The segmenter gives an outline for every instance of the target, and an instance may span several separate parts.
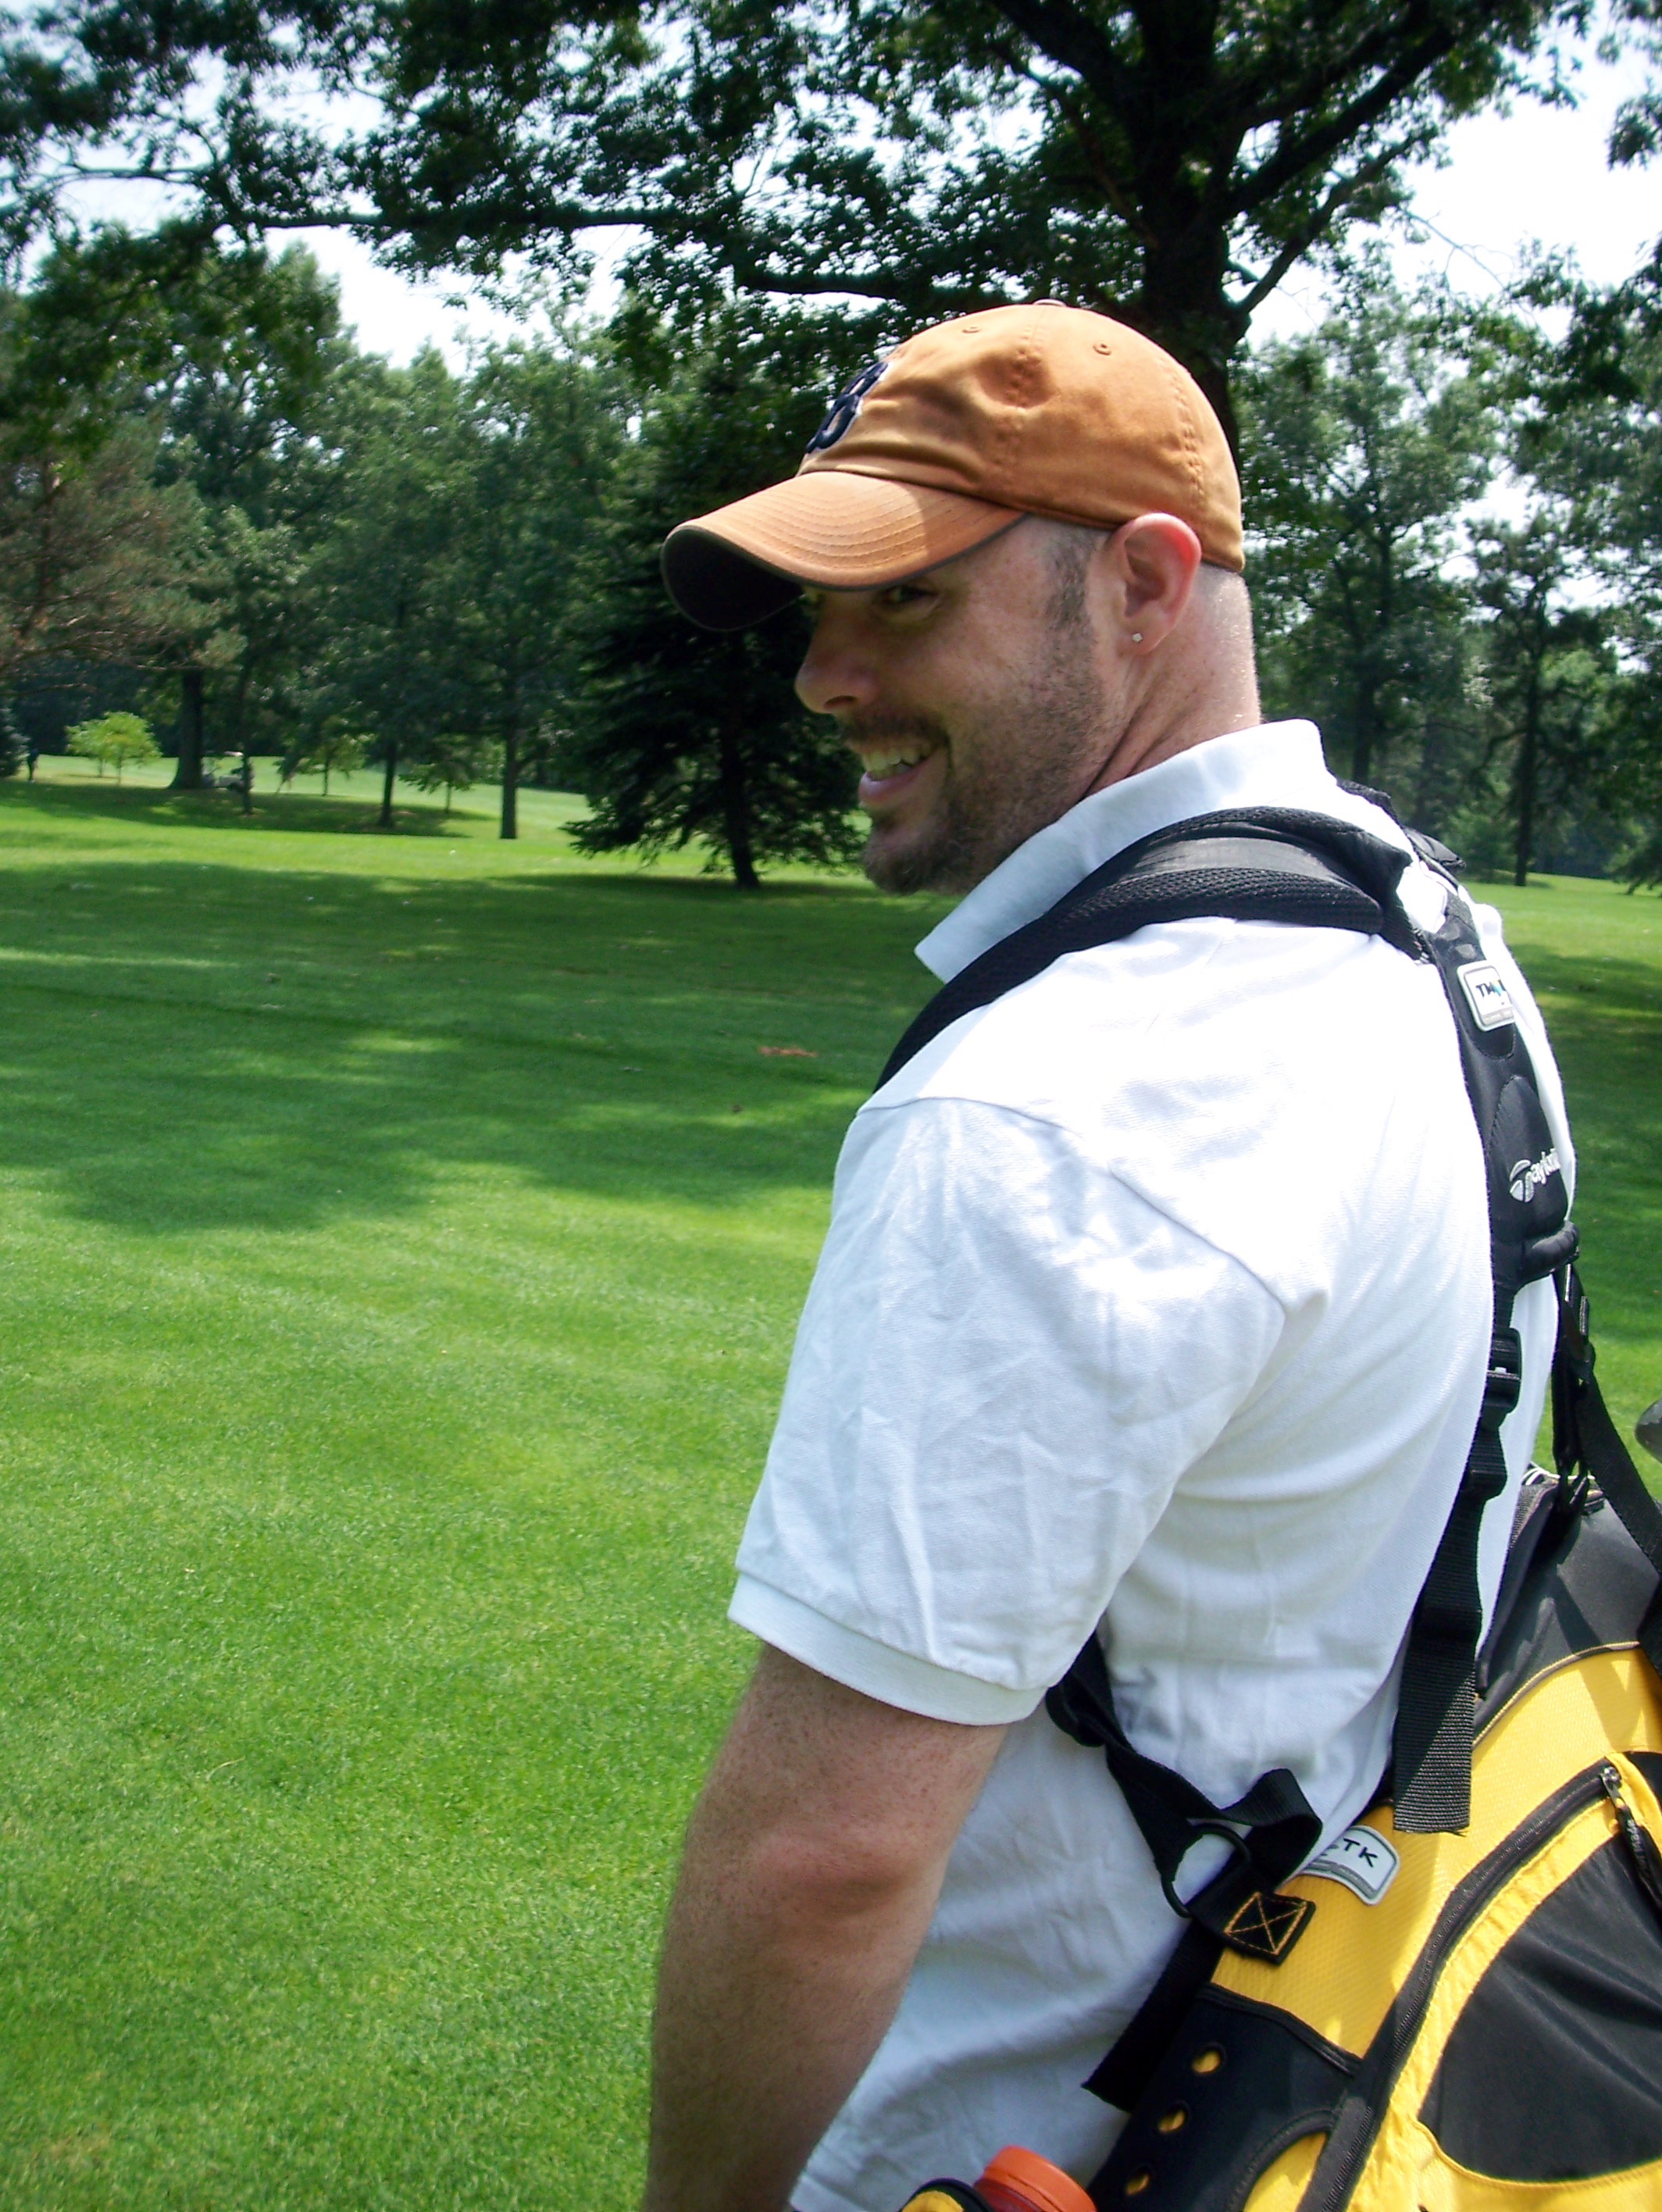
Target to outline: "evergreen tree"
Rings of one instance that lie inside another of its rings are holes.
[[[21,772],[27,757],[26,746],[19,732],[9,705],[0,701],[0,780],[14,777]]]
[[[743,633],[713,633],[695,628],[668,600],[658,568],[659,548],[674,525],[790,474],[845,363],[828,358],[813,323],[752,310],[734,310],[651,404],[635,442],[620,460],[585,580],[591,603],[581,634],[585,680],[573,732],[560,754],[565,771],[591,801],[591,815],[573,834],[590,853],[633,848],[649,854],[701,840],[731,867],[736,884],[753,889],[767,860],[842,863],[856,853],[860,836],[851,817],[856,775],[852,757],[833,731],[805,715],[792,688],[806,633],[792,608]]]

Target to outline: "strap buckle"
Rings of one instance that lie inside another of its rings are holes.
[[[1519,1333],[1510,1326],[1495,1328],[1492,1333],[1489,1362],[1484,1382],[1481,1419],[1483,1425],[1496,1429],[1519,1402],[1522,1381],[1522,1351]]]
[[[1576,1382],[1584,1386],[1591,1381],[1595,1358],[1590,1336],[1590,1306],[1574,1266],[1566,1266],[1559,1279],[1559,1316],[1557,1339],[1558,1357],[1568,1368]]]

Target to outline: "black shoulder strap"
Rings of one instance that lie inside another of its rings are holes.
[[[901,1039],[883,1073],[885,1083],[953,1022],[1032,979],[1068,953],[1116,941],[1154,923],[1213,917],[1338,928],[1382,937],[1416,957],[1420,949],[1396,894],[1408,854],[1350,824],[1299,810],[1233,811],[1191,818],[1141,840],[1083,880],[1044,915],[993,946],[938,992]],[[1284,1956],[1309,1918],[1309,1905],[1278,1893],[1278,1886],[1311,1852],[1321,1825],[1292,1773],[1280,1769],[1259,1778],[1239,1801],[1220,1808],[1181,1775],[1136,1751],[1119,1723],[1102,1650],[1094,1636],[1046,1701],[1053,1720],[1077,1740],[1101,1750],[1149,1846],[1168,1899],[1197,1929],[1193,1954],[1223,1944],[1268,1960]],[[1231,1859],[1194,1899],[1181,1900],[1174,1886],[1184,1858],[1201,1835],[1218,1836],[1230,1845]]]
[[[1045,914],[994,945],[938,991],[902,1036],[883,1073],[885,1084],[952,1023],[1028,981],[1067,954],[1119,940],[1155,923],[1217,916],[1377,934],[1409,956],[1437,964],[1459,1033],[1464,1073],[1488,1168],[1495,1314],[1484,1395],[1465,1472],[1408,1635],[1392,1765],[1397,1826],[1424,1832],[1463,1827],[1468,1817],[1475,1669],[1482,1619],[1477,1555],[1483,1509],[1506,1482],[1499,1428],[1518,1398],[1522,1368],[1512,1304],[1522,1285],[1567,1267],[1575,1250],[1562,1177],[1526,1047],[1443,848],[1416,838],[1422,857],[1449,880],[1444,927],[1429,940],[1413,929],[1397,895],[1407,854],[1354,826],[1300,811],[1266,808],[1195,817],[1138,842],[1077,884]],[[1080,1742],[1101,1748],[1148,1843],[1168,1901],[1193,1924],[1184,1950],[1185,1978],[1193,1978],[1222,1943],[1269,1960],[1286,1955],[1309,1911],[1277,1888],[1313,1849],[1321,1826],[1292,1774],[1277,1769],[1229,1807],[1216,1807],[1184,1778],[1135,1750],[1117,1719],[1107,1662],[1094,1635],[1046,1701],[1053,1721]],[[1662,1524],[1597,1396],[1588,1346],[1582,1367],[1565,1367],[1554,1389],[1574,1430],[1565,1447],[1612,1469],[1606,1493],[1661,1571]],[[1180,1900],[1174,1884],[1185,1856],[1204,1833],[1229,1842],[1231,1862],[1195,1899]],[[1109,2087],[1099,2075],[1091,2084],[1121,2103],[1135,2061]],[[1662,1647],[1662,1618],[1653,1607],[1653,1638]]]
[[[1425,854],[1449,884],[1445,920],[1425,947],[1438,968],[1458,1036],[1465,1087],[1483,1146],[1487,1176],[1493,1300],[1490,1350],[1480,1410],[1461,1483],[1410,1626],[1393,1737],[1391,1787],[1395,1826],[1404,1832],[1450,1832],[1468,1826],[1477,1664],[1483,1626],[1477,1550],[1484,1510],[1507,1483],[1501,1428],[1518,1401],[1522,1380],[1520,1339],[1513,1325],[1513,1301],[1524,1285],[1548,1275],[1574,1257],[1577,1234],[1568,1220],[1568,1193],[1532,1063],[1501,975],[1488,960],[1465,895],[1433,852]]]
[[[990,1003],[1035,976],[1067,954],[1116,941],[1156,923],[1199,918],[1258,920],[1379,934],[1411,955],[1418,949],[1395,893],[1408,857],[1402,850],[1347,823],[1294,809],[1230,811],[1188,819],[1135,842],[1083,879],[1046,912],[996,944],[943,986],[918,1015],[895,1046],[879,1080],[883,1085],[955,1020]]]

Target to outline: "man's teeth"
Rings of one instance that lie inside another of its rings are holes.
[[[863,756],[865,772],[875,779],[881,780],[895,775],[916,765],[935,750],[933,746],[920,744],[883,751],[868,751]]]

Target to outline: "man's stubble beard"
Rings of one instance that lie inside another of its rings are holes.
[[[1067,811],[1089,788],[1110,750],[1107,707],[1089,648],[1086,624],[1065,621],[1050,633],[1048,651],[1037,673],[1025,681],[1020,696],[997,702],[952,744],[941,723],[931,717],[888,717],[862,726],[869,735],[928,735],[946,747],[948,758],[939,805],[923,831],[893,854],[880,850],[882,830],[874,827],[862,860],[866,874],[881,890],[899,895],[924,891],[959,895],[973,888],[1031,836]]]

